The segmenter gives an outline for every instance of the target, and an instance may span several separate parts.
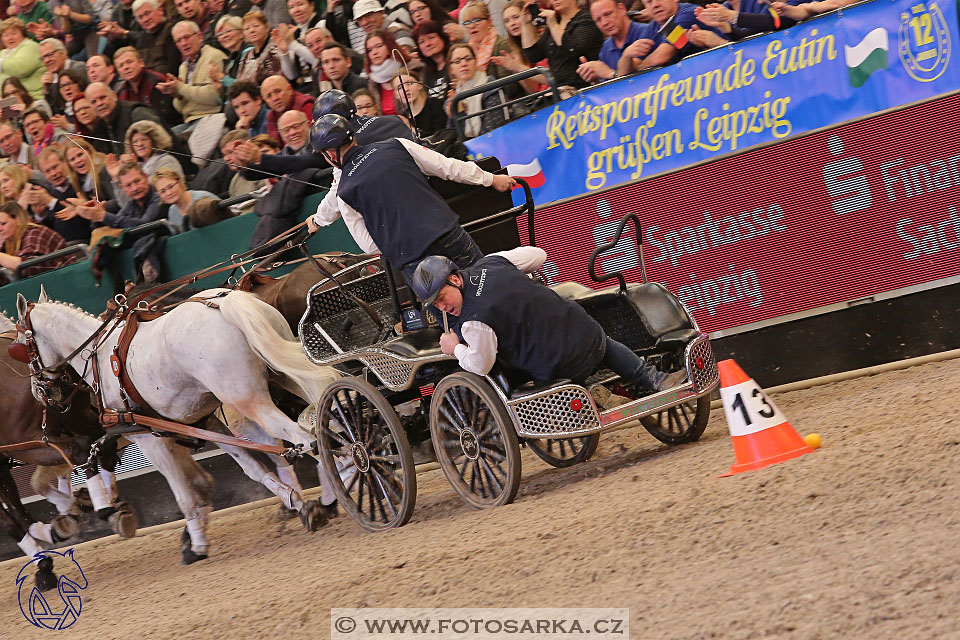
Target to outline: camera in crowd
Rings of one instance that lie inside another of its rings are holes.
[[[530,13],[532,25],[538,28],[546,26],[546,19],[540,15],[540,6],[535,2],[526,6],[526,10]]]

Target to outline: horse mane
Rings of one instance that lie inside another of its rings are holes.
[[[48,304],[59,307],[65,308],[73,312],[77,315],[83,316],[85,318],[91,318],[96,319],[96,317],[92,314],[72,303],[53,300],[47,300],[44,304]]]

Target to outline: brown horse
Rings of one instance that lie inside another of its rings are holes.
[[[278,278],[273,278],[259,274],[249,274],[241,279],[241,287],[280,311],[296,336],[299,322],[306,310],[307,293],[311,287],[327,277],[316,268],[311,262],[307,261],[285,276]],[[369,259],[370,255],[357,255],[340,252],[331,252],[315,256],[316,260],[335,277],[339,271]],[[352,280],[364,274],[359,270],[352,271],[343,279],[337,278],[341,283]],[[322,290],[336,286],[333,282],[323,285]],[[379,269],[379,265],[367,268]]]
[[[33,395],[27,366],[9,356],[7,348],[17,335],[9,332],[0,334],[0,418],[0,446],[14,445],[43,441],[45,437],[55,447],[40,445],[0,453],[0,523],[29,557],[41,550],[38,540],[54,544],[70,538],[79,531],[79,524],[74,515],[78,510],[73,496],[62,492],[52,484],[67,467],[65,457],[73,464],[86,463],[91,445],[104,434],[86,395],[81,393],[62,411],[52,406],[45,412]],[[10,470],[16,464],[14,460],[21,463],[38,465],[32,481],[33,488],[56,505],[60,514],[49,524],[35,522],[22,503]],[[125,503],[116,502],[97,511],[98,517],[109,520],[114,530],[122,535],[132,536],[136,529],[136,518]],[[38,588],[44,590],[56,587],[57,581],[50,556],[38,561],[38,571],[35,577]],[[99,459],[100,466],[112,472],[117,462],[115,442]],[[87,470],[88,477],[102,482],[97,470]],[[9,321],[3,318],[3,330]]]

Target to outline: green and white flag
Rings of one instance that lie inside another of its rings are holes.
[[[849,81],[854,88],[858,88],[864,84],[872,73],[880,69],[888,69],[888,32],[883,28],[876,28],[868,33],[863,40],[853,46],[844,45],[845,62],[848,69]]]

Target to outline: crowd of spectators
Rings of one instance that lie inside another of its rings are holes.
[[[693,4],[671,0],[638,0],[631,6],[615,0],[379,0],[0,0],[0,84],[3,98],[0,113],[0,267],[15,268],[21,260],[69,243],[89,243],[99,227],[126,228],[163,217],[182,229],[219,219],[208,211],[218,200],[274,185],[279,176],[251,170],[252,158],[308,154],[313,101],[322,93],[334,88],[352,95],[360,115],[401,115],[424,137],[451,129],[458,118],[467,136],[475,136],[534,108],[520,103],[469,116],[545,88],[545,77],[536,74],[510,86],[455,100],[456,95],[529,68],[548,68],[562,95],[639,70],[669,64],[690,54],[762,31],[788,27],[805,18],[848,4],[849,0],[767,2],[756,0]],[[142,262],[144,278],[157,277],[161,266],[147,254]]]

